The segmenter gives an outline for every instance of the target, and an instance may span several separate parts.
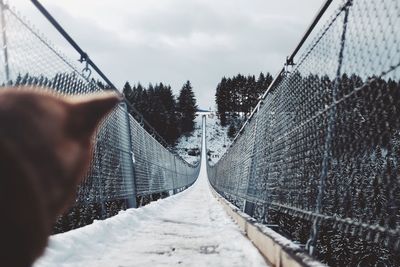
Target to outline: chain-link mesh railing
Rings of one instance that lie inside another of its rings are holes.
[[[94,153],[90,171],[79,188],[75,206],[65,216],[61,217],[56,227],[56,231],[61,231],[82,226],[96,219],[108,217],[127,207],[136,206],[136,200],[145,195],[161,194],[166,195],[182,190],[192,184],[197,177],[199,166],[189,164],[163,146],[134,119],[127,111],[126,103],[121,103],[103,122],[96,135],[95,140]],[[61,94],[85,94],[104,90],[106,83],[93,73],[91,79],[87,76],[89,72],[87,68],[82,71],[58,50],[13,9],[1,4],[1,28],[2,48],[0,52],[0,85],[5,86],[31,86],[55,89]]]
[[[289,238],[305,246],[310,253],[332,266],[400,266],[400,74],[400,2],[396,0],[355,0],[341,2],[327,22],[315,36],[313,40],[307,40],[308,45],[302,48],[302,54],[294,66],[287,66],[268,90],[254,113],[227,152],[216,165],[208,167],[209,179],[214,188],[233,203],[260,221],[270,225]]]

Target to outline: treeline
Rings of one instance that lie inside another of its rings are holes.
[[[128,82],[124,85],[123,93],[134,108],[142,114],[144,118],[167,143],[169,146],[174,146],[178,138],[183,134],[190,134],[194,129],[194,121],[197,108],[196,101],[190,81],[187,81],[183,86],[177,98],[173,95],[171,86],[160,83],[153,86],[150,84],[147,88],[139,84],[132,87]],[[76,72],[71,73],[57,73],[51,77],[47,77],[43,75],[34,75],[27,73],[23,74],[18,74],[15,80],[9,81],[8,85],[15,86],[32,85],[48,87],[60,92],[68,94],[78,94],[94,92],[99,88],[107,90],[111,88],[99,80],[92,79],[88,82],[84,81]],[[139,115],[128,109],[133,117],[137,119]],[[151,128],[143,127],[150,132]]]
[[[194,129],[194,121],[197,109],[196,101],[190,81],[187,81],[183,86],[177,98],[173,94],[171,86],[161,83],[153,85],[151,83],[147,88],[139,84],[131,86],[129,82],[126,82],[123,89],[123,92],[126,98],[143,116],[146,121],[155,129],[157,133],[161,135],[169,145],[174,146],[177,140],[181,135],[191,133]]]
[[[225,126],[229,125],[228,132],[228,137],[233,138],[255,106],[257,105],[259,98],[267,89],[273,80],[272,76],[268,73],[265,74],[261,72],[257,79],[254,75],[245,76],[241,74],[239,74],[231,78],[223,77],[216,89],[216,95],[217,113],[220,119],[221,125]]]
[[[23,74],[19,73],[15,79],[8,81],[7,86],[40,86],[50,88],[56,91],[67,94],[77,94],[88,93],[97,91],[98,88],[108,90],[112,88],[99,80],[91,79],[87,81],[83,79],[80,75],[75,72],[61,72],[57,73],[53,76],[35,75],[28,73]],[[4,82],[1,86],[6,86]]]

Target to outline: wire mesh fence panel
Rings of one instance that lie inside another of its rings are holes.
[[[153,193],[173,190],[185,187],[195,182],[199,170],[198,166],[194,166],[186,163],[156,141],[148,132],[144,131],[138,122],[131,118],[130,120],[132,140],[133,144],[133,152],[135,157],[136,195],[147,195]],[[189,180],[188,182],[184,176],[179,175],[187,169],[189,169]],[[174,164],[176,160],[179,164]]]
[[[196,180],[200,165],[192,165],[185,162],[162,145],[145,130],[129,113],[125,103],[120,103],[103,121],[97,131],[93,141],[94,145],[94,151],[90,169],[78,190],[75,204],[68,213],[60,217],[54,232],[64,231],[88,224],[95,219],[108,217],[115,214],[120,210],[131,206],[135,206],[136,198],[141,195],[172,191],[187,187]],[[2,49],[0,53],[0,83],[3,87],[10,86],[18,87],[25,86],[35,88],[52,89],[63,95],[82,95],[101,91],[107,88],[107,83],[94,73],[89,77],[87,68],[84,72],[59,51],[24,19],[19,13],[1,2],[1,21]],[[180,175],[184,172],[188,172],[187,178]]]
[[[400,266],[400,85],[400,2],[396,0],[381,0],[377,1],[356,0],[340,2],[329,19],[313,39],[308,39],[295,66],[286,66],[286,70],[275,81],[262,100],[259,110],[239,134],[237,139],[217,164],[207,167],[211,184],[222,194],[260,221],[279,226],[279,231],[293,240],[305,245],[310,253],[332,266],[369,266],[375,264],[382,266]],[[248,139],[254,138],[254,145]]]

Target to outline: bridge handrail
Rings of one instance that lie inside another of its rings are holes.
[[[133,109],[126,101],[120,103],[103,122],[97,132],[94,142],[94,151],[91,168],[78,190],[75,204],[65,216],[60,217],[54,232],[61,232],[91,223],[95,219],[105,218],[115,214],[122,209],[139,206],[157,198],[168,196],[184,189],[193,184],[199,174],[199,161],[195,164],[189,163],[170,149],[159,135],[136,112],[134,117],[129,113]],[[13,8],[0,1],[1,23],[1,40],[0,61],[2,65],[0,69],[0,85],[5,86],[33,86],[53,89],[62,94],[85,94],[110,89],[113,85],[100,69],[96,66],[95,71],[88,76],[88,64],[81,72],[75,63],[61,52]],[[89,58],[85,52],[87,62]]]
[[[301,53],[298,62],[288,60],[258,104],[226,152],[215,165],[208,164],[208,176],[213,187],[223,196],[246,213],[267,224],[276,225],[281,233],[304,246],[308,252],[326,263],[340,266],[360,264],[367,257],[376,263],[397,266],[400,261],[397,254],[400,250],[400,183],[399,179],[400,151],[400,69],[399,1],[390,0],[372,1],[362,0],[345,0],[328,9],[330,16],[323,25],[316,25],[319,31],[313,31],[300,48]]]

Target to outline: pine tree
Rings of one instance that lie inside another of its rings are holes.
[[[216,96],[215,94],[216,99],[217,109],[217,113],[219,117],[222,126],[226,126],[228,124],[227,119],[227,115],[226,117],[228,99],[227,88],[226,89],[227,80],[224,76],[221,81],[218,85],[216,91]]]
[[[179,120],[181,132],[187,134],[194,130],[194,121],[196,114],[197,109],[196,102],[190,81],[187,81],[183,86],[181,90],[178,98],[177,109],[179,116]]]
[[[176,110],[176,103],[170,86],[165,86],[161,83],[157,92],[159,96],[160,104],[162,107],[162,111],[160,114],[161,121],[160,122],[160,132],[166,140],[170,145],[174,145],[180,133],[179,133],[177,117],[175,110]]]
[[[128,101],[132,103],[133,102],[132,99],[132,93],[133,93],[131,85],[130,86],[129,82],[126,82],[123,88],[123,93]]]

